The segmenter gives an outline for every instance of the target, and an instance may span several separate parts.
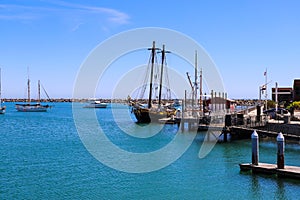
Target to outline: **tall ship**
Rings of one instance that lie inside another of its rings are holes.
[[[166,62],[166,53],[169,53],[165,50],[165,46],[163,44],[163,49],[160,51],[161,55],[161,61],[160,70],[157,69],[156,60],[156,54],[159,49],[155,47],[155,41],[153,41],[152,48],[147,49],[151,51],[150,57],[151,63],[147,66],[150,67],[150,74],[149,95],[147,101],[142,101],[142,99],[133,101],[130,101],[131,107],[135,117],[137,119],[137,123],[142,123],[159,122],[159,119],[171,117],[176,115],[176,109],[170,105],[165,104],[162,100],[163,80],[163,75],[164,69]],[[155,99],[153,99],[153,94],[157,87],[154,87],[154,78],[156,78],[159,77],[159,84],[158,101]]]
[[[15,106],[16,110],[22,112],[45,112],[52,106],[46,105],[44,105],[40,103],[40,79],[38,82],[38,98],[37,102],[32,103],[31,101],[30,94],[30,80],[28,75],[27,86],[27,93],[28,97],[27,99],[27,103],[17,104]]]
[[[2,101],[1,86],[1,67],[0,70],[0,114],[4,114],[6,109],[6,106],[2,106]]]

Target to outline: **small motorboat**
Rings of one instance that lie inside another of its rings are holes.
[[[85,104],[84,108],[106,108],[107,107],[107,103],[103,103],[100,101],[94,100],[96,101],[90,101],[86,106]]]

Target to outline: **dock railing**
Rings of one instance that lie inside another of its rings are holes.
[[[235,126],[249,128],[261,127],[265,126],[268,122],[268,116],[266,115],[262,115],[261,114],[259,122],[257,119],[257,116],[250,116],[248,115],[244,116],[244,114],[231,114],[231,126]]]

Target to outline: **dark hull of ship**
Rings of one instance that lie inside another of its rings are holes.
[[[149,113],[149,109],[141,108],[135,108],[134,107],[133,112],[137,120],[137,123],[150,123],[151,121],[150,115]]]
[[[137,107],[133,108],[133,112],[137,120],[137,123],[149,123],[153,122],[158,123],[160,119],[171,117],[173,115],[175,115],[175,110],[165,111],[151,111],[150,109],[146,108],[135,108]]]

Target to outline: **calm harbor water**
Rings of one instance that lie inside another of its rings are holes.
[[[189,148],[179,159],[170,165],[160,170],[147,173],[126,173],[109,168],[98,161],[86,150],[77,133],[72,114],[72,103],[57,103],[48,113],[23,113],[15,111],[13,103],[6,103],[7,111],[5,115],[0,116],[1,127],[0,132],[0,199],[299,199],[300,193],[300,181],[285,179],[278,179],[274,176],[254,175],[240,171],[238,163],[251,162],[251,147],[250,140],[237,141],[224,144],[217,144],[205,158],[199,159],[198,153],[202,143],[203,135],[198,134]],[[124,149],[134,152],[144,152],[153,151],[161,148],[172,140],[177,131],[177,127],[169,124],[157,135],[146,139],[138,138],[125,134],[118,127],[115,122],[110,108],[96,110],[96,114],[102,127],[107,127],[106,136],[114,143]],[[272,141],[260,141],[260,162],[276,163],[276,144]],[[300,146],[296,144],[287,144],[285,154],[286,164],[300,166]],[[135,130],[136,124],[128,121],[126,126]],[[120,105],[115,109],[129,109],[124,105]],[[122,161],[122,157],[114,158]],[[126,161],[121,163],[126,166]]]

